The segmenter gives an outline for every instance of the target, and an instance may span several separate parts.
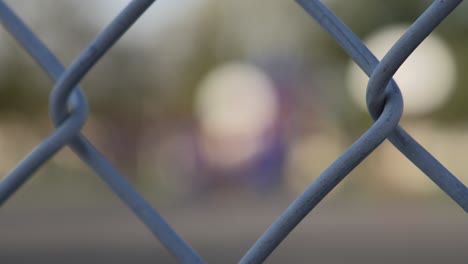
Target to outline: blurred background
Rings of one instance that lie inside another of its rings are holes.
[[[294,1],[158,0],[135,24],[81,82],[90,104],[90,114],[83,132],[128,178],[179,232],[211,263],[236,262],[260,235],[307,186],[372,124],[364,102],[367,79],[363,73],[325,32]],[[389,143],[385,142],[361,164],[313,211],[272,255],[268,262],[373,263],[467,263],[468,225],[465,213]],[[0,210],[0,263],[129,263],[171,263],[172,259],[146,229],[87,166],[70,149],[63,149],[31,178]],[[468,5],[462,3],[415,52],[396,74],[395,78],[403,93],[405,108],[401,124],[410,134],[464,182],[468,182],[467,150],[468,146],[468,77],[465,73],[468,69]],[[0,35],[0,178],[54,130],[48,114],[48,95],[54,84],[2,28]],[[120,0],[70,1],[7,1],[66,66],[108,24],[129,1]],[[404,31],[433,2],[428,0],[414,1],[329,0],[324,2],[381,58]]]

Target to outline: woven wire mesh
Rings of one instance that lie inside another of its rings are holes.
[[[318,22],[369,77],[366,97],[369,113],[376,122],[324,171],[283,213],[265,232],[248,251],[239,263],[262,263],[313,208],[357,166],[383,142],[387,139],[404,155],[422,171],[443,191],[464,210],[468,212],[468,188],[407,133],[399,124],[403,109],[403,100],[400,90],[392,78],[398,69],[419,45],[462,1],[458,0],[447,1],[441,0],[436,1],[411,25],[380,62],[348,27],[335,16],[320,0],[296,0],[300,5]],[[81,80],[112,46],[152,4],[154,0],[134,0],[106,27],[97,36],[76,58],[68,67],[64,68],[55,56],[4,2],[0,0],[0,19],[4,26],[55,83],[50,95],[49,105],[50,115],[57,129],[47,137],[16,166],[0,183],[0,205],[4,204],[32,175],[63,147],[70,146],[79,157],[94,170],[148,228],[180,263],[204,263],[202,259],[171,227],[159,214],[109,161],[80,132],[86,121],[88,113],[87,101],[78,84]]]

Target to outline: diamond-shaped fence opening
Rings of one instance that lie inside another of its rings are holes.
[[[375,123],[364,133],[319,176],[283,213],[265,232],[245,254],[239,263],[262,263],[317,204],[386,139],[423,172],[444,192],[464,210],[468,212],[468,188],[451,173],[436,159],[409,135],[399,124],[403,109],[403,98],[397,85],[392,79],[397,70],[434,29],[460,4],[461,0],[436,0],[407,30],[391,48],[379,63],[376,58],[356,35],[323,4],[317,0],[298,0],[297,2],[318,22],[369,77],[366,97],[368,109]],[[0,204],[4,204],[32,175],[63,147],[68,146],[106,183],[147,227],[153,234],[180,263],[203,263],[202,259],[174,230],[110,162],[87,139],[80,131],[86,122],[88,111],[87,101],[78,84],[82,79],[110,48],[154,2],[150,0],[134,0],[129,3],[110,24],[101,31],[97,36],[75,59],[68,67],[64,68],[55,56],[4,2],[0,0],[0,19],[4,26],[17,41],[42,68],[55,84],[50,94],[49,110],[56,129],[19,163],[8,174],[0,183]]]

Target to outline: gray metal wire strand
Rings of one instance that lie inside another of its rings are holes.
[[[388,93],[388,97],[381,117],[356,141],[342,154],[323,172],[319,176],[296,200],[292,202],[276,221],[268,228],[242,258],[239,262],[244,264],[251,263],[262,263],[311,210],[363,160],[378,147],[395,128],[399,121],[402,113],[403,103],[399,90],[394,90]]]
[[[463,0],[451,0],[447,1],[441,0],[436,0],[418,17],[400,38],[391,48],[373,71],[368,82],[368,87],[366,97],[369,110],[373,118],[377,119],[381,112],[384,104],[384,91],[387,85],[395,73],[413,52],[426,38]]]
[[[262,263],[311,210],[359,164],[382,143],[398,124],[403,110],[403,102],[399,88],[388,91],[385,105],[381,117],[359,138],[342,154],[324,171],[320,174],[314,182],[294,201],[288,207],[281,215],[261,236],[242,258],[239,262],[243,264],[252,263]]]
[[[80,94],[75,93],[70,100],[70,110],[65,117],[62,123],[58,125],[56,130],[34,149],[9,172],[0,183],[0,206],[6,201],[32,176],[34,172],[71,140],[71,139],[77,135],[86,122],[88,111],[87,103],[84,97]],[[29,36],[28,32],[21,31],[22,23],[4,2],[0,0],[0,22],[14,35],[16,35],[26,43],[26,49],[32,48],[35,44]],[[50,67],[48,75],[58,77],[59,75],[57,67]],[[45,62],[47,57],[38,52],[38,57],[43,57]]]
[[[73,104],[71,112],[63,121],[52,134],[45,139],[22,160],[0,181],[0,207],[47,161],[62,148],[73,138],[77,135],[85,123],[87,118],[87,110],[86,103],[81,100],[75,104]]]
[[[398,126],[393,133],[388,136],[390,142],[433,181],[440,188],[468,213],[468,190],[466,186],[449,171],[402,128]],[[379,63],[375,57],[351,30],[332,13],[327,7],[317,0],[296,0],[335,40],[361,68],[369,77]],[[459,4],[460,0],[444,1],[440,0],[434,2],[427,11],[423,13],[417,21],[416,25],[419,27],[434,27]],[[374,119],[378,117],[381,107],[376,103],[369,109]],[[414,28],[408,34],[406,38],[402,38],[399,47],[404,46],[405,41],[415,41],[414,37],[411,32],[414,32]],[[378,102],[382,101],[380,91],[374,92],[371,89],[369,97],[379,96],[374,99]],[[423,41],[424,34],[421,34],[419,41]],[[403,54],[404,51],[395,50],[394,52]],[[435,23],[431,21],[427,22],[428,18],[430,20],[435,19]],[[408,45],[414,46],[415,44],[408,43]]]
[[[313,196],[323,192],[324,187],[313,190],[312,186],[319,186],[326,181],[326,170],[318,179],[314,181],[310,187],[297,199],[286,210],[267,230],[255,243],[241,260],[241,263],[259,263],[264,261],[268,256],[309,212],[315,207],[315,202],[304,198]],[[318,1],[297,0],[335,39],[365,71],[369,76],[379,66],[379,62],[351,30],[344,25],[331,11]],[[402,38],[400,44],[392,52],[400,53],[401,59],[390,63],[402,63],[416,47],[459,3],[450,2],[450,5],[443,5],[444,1],[437,3],[437,0],[421,17],[412,29],[417,31],[419,27],[428,27],[420,35],[420,39],[406,38]],[[384,105],[384,112],[378,114],[376,122],[381,121],[388,103],[389,94],[395,93],[398,88],[395,83],[390,80],[395,72],[386,73],[383,65],[385,81],[378,87],[370,84],[371,98],[373,94],[377,94],[378,98],[373,98],[369,101],[380,104],[375,104],[379,111]],[[437,180],[442,179],[443,184],[449,185],[446,191],[462,208],[466,210],[464,202],[467,196],[459,190],[466,191],[466,187],[452,175],[449,173],[443,177],[437,176]],[[405,136],[404,140],[408,140],[408,135],[399,131],[396,124],[394,128],[401,133],[396,136]],[[409,46],[405,53],[397,48],[404,47],[406,42]],[[433,27],[428,34],[427,31],[429,27]],[[309,211],[302,211],[308,206]],[[328,168],[336,166],[335,162]],[[388,87],[385,91],[384,90],[388,82]],[[399,66],[394,66],[396,70]],[[421,146],[418,150],[422,150]]]
[[[387,53],[373,72],[369,79],[367,93],[367,102],[369,110],[374,119],[377,117],[383,102],[383,89],[398,69],[410,55],[429,34],[459,5],[463,0],[453,0],[449,1],[437,0],[412,24],[404,34]],[[437,185],[468,213],[468,189],[465,185],[446,169],[442,166],[437,167],[438,160],[432,161],[429,156],[422,160],[415,156],[419,163],[424,164],[430,162],[434,168],[422,169],[436,185]],[[401,144],[401,137],[392,132],[391,141],[397,141]],[[403,151],[405,153],[413,153],[407,146]]]
[[[134,0],[129,3],[105,29],[100,32],[97,36],[77,57],[69,66],[66,71],[57,81],[50,95],[49,106],[50,114],[54,122],[57,123],[67,114],[67,102],[68,98],[75,86],[94,65],[132,25],[156,0]]]
[[[72,64],[75,68],[71,67],[65,72],[59,61],[47,48],[8,7],[4,2],[0,0],[0,16],[3,23],[17,40],[48,74],[55,81],[61,78],[63,86],[56,85],[55,100],[67,100],[70,92],[72,92],[71,101],[75,97],[82,97],[81,92],[74,87],[90,68],[94,64],[149,6],[154,1],[133,1],[119,15]],[[68,142],[72,148],[111,188],[133,211],[180,263],[204,263],[198,254],[185,243],[166,222],[132,186],[120,172],[81,134]],[[56,102],[51,108],[56,121],[65,120],[67,123],[66,112],[66,102]],[[75,70],[79,73],[69,73]]]

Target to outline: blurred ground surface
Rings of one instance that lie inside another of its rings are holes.
[[[398,202],[360,206],[354,205],[349,206],[331,200],[315,209],[270,257],[266,263],[468,263],[468,219],[466,213],[450,203],[433,205],[429,202],[408,204]],[[175,263],[172,259],[139,221],[125,207],[118,204],[69,207],[31,208],[12,206],[7,205],[0,210],[0,264],[17,263]],[[161,213],[176,229],[210,263],[236,263],[254,241],[291,201],[290,197],[284,198],[269,196],[257,200],[241,194],[227,199],[212,197],[195,201],[186,206],[161,208]]]

